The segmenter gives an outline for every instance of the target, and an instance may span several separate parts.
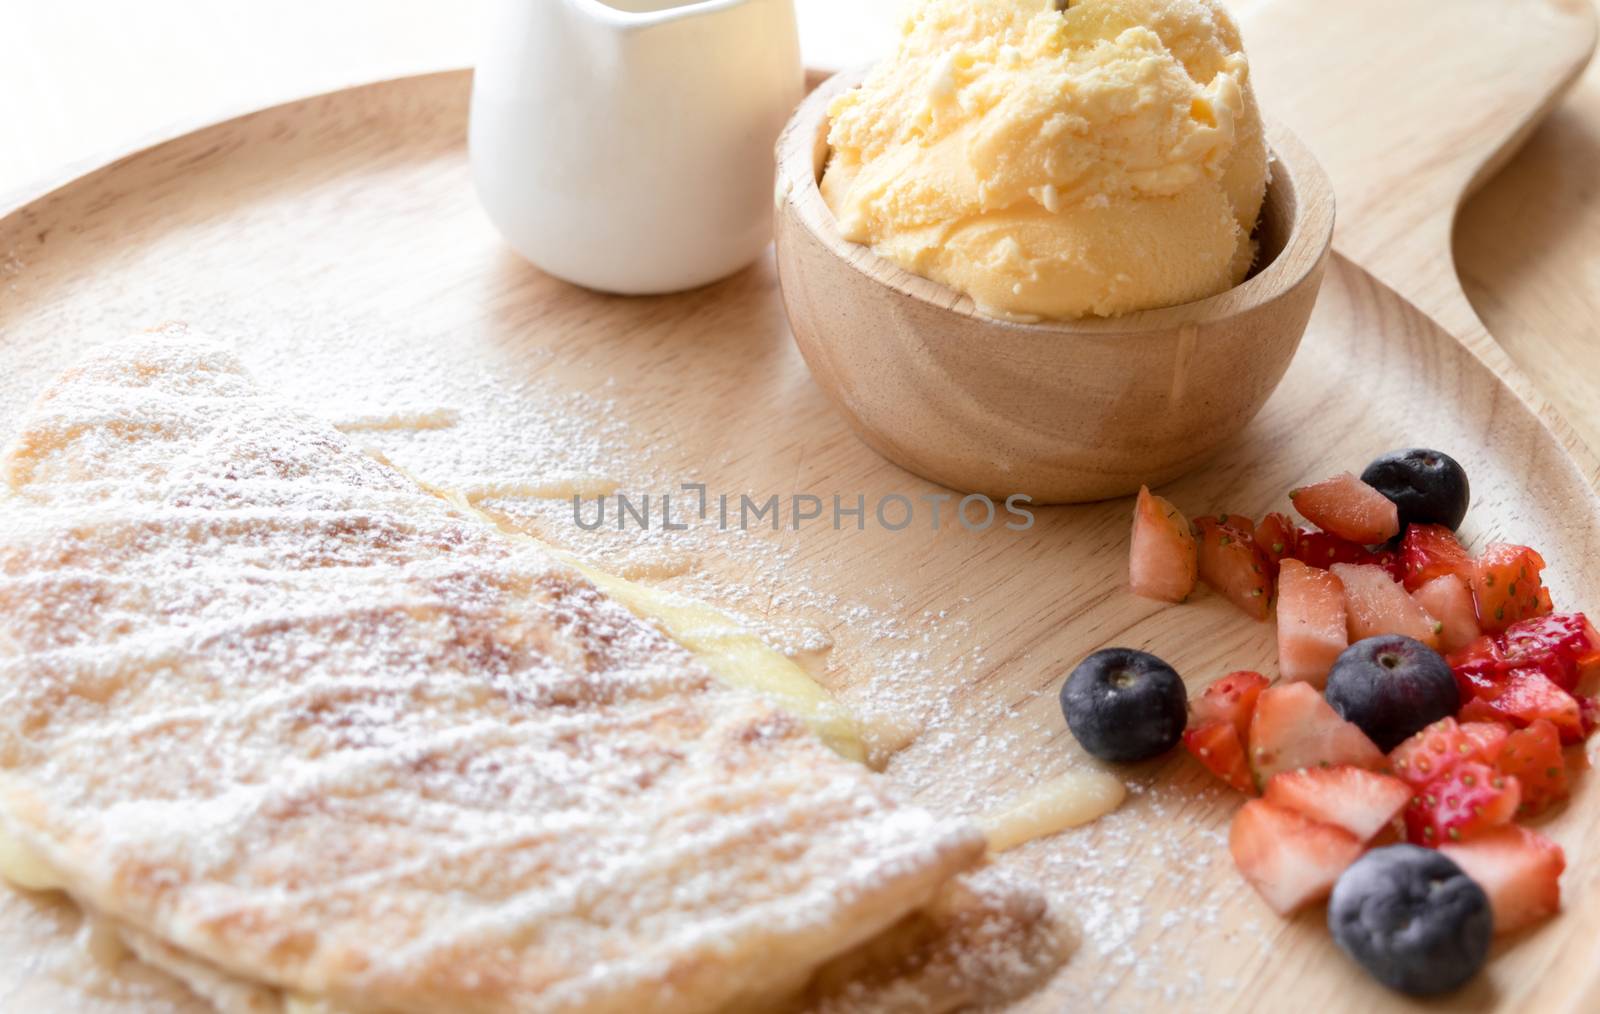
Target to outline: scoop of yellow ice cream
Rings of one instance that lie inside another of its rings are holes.
[[[844,236],[913,271],[966,293],[988,314],[1027,319],[1110,315],[1186,302],[1223,291],[1243,280],[1254,256],[1253,230],[1268,178],[1267,152],[1236,24],[1216,0],[1077,0],[1062,12],[1053,0],[925,0],[907,17],[897,52],[830,107],[832,155],[820,185]]]

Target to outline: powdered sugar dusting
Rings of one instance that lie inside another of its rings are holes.
[[[633,494],[704,479],[761,495],[818,485],[817,493],[933,490],[861,448],[814,389],[787,336],[770,258],[720,286],[667,299],[618,301],[583,295],[516,263],[475,208],[460,141],[360,126],[341,136],[294,134],[192,167],[145,207],[170,227],[137,243],[125,241],[116,215],[92,237],[57,229],[45,248],[24,242],[15,259],[0,429],[8,433],[39,388],[82,349],[163,320],[190,320],[197,332],[229,338],[262,385],[326,420],[374,420],[455,412],[454,425],[425,431],[383,430],[352,434],[423,480],[481,495],[483,506],[516,516],[549,542],[574,548],[610,570],[690,592],[746,620],[900,745],[888,775],[941,813],[980,815],[1034,779],[1086,762],[1065,733],[1054,696],[1069,655],[1106,643],[1146,644],[1159,652],[1204,630],[1206,653],[1249,666],[1262,646],[1201,603],[1155,623],[1123,598],[1103,616],[1082,600],[1115,596],[1039,559],[1059,551],[1097,576],[1117,568],[1077,551],[1084,545],[1120,546],[1122,510],[1043,513],[1037,531],[939,540],[918,526],[894,537],[794,531],[581,532],[566,502],[490,495],[494,483],[549,484],[551,477],[594,476]],[[1129,940],[1146,982],[1168,978],[1165,956],[1119,926],[1154,926],[1167,904],[1118,865],[1125,854],[1140,872],[1161,858],[1128,846],[1153,835],[1137,825],[1157,792],[1132,796],[1121,814],[1001,858],[1067,897],[1056,909],[1084,922],[1089,942],[1041,1003],[1106,993],[1128,974],[1091,942]],[[779,411],[785,432],[755,431],[770,468],[746,468],[747,447],[717,430]],[[455,124],[460,96],[445,89],[424,111]],[[272,160],[292,160],[299,184],[279,190]],[[92,307],[59,299],[62,285],[93,292]],[[1073,635],[1031,649],[1069,616]],[[1180,811],[1212,820],[1226,808],[1211,797],[1195,811]],[[339,230],[306,211],[337,207]],[[995,576],[1026,573],[1020,587]],[[1130,789],[1154,779],[1139,771]]]
[[[931,807],[972,817],[988,813],[1004,796],[991,788],[1022,764],[1031,771],[1049,760],[1039,754],[1038,729],[1060,727],[1052,687],[1010,707],[950,691],[992,664],[962,610],[972,602],[964,597],[908,616],[868,600],[855,586],[822,587],[792,578],[803,554],[802,541],[691,522],[685,531],[633,528],[587,532],[573,523],[570,499],[487,497],[482,504],[539,537],[575,551],[621,574],[641,574],[731,611],[781,650],[808,663],[896,757],[889,774]],[[522,387],[512,392],[491,377],[479,377],[476,397],[450,391],[453,403],[493,405],[493,411],[463,413],[462,427],[447,435],[388,433],[372,443],[419,475],[447,487],[481,482],[486,469],[541,456],[555,468],[605,476],[621,490],[673,490],[699,477],[673,473],[653,464],[645,442],[619,428],[597,443],[565,439],[572,420],[606,408]],[[1087,951],[1076,960],[1098,964],[1087,999],[1102,999],[1127,978],[1134,962],[1177,960],[1182,945],[1163,943],[1160,930],[1146,925],[1145,910],[1165,908],[1170,899],[1152,899],[1114,854],[1148,835],[1143,815],[1111,817],[1101,844],[1085,845],[1089,832],[1068,832],[1044,851],[1005,861],[1049,886],[1057,910],[1080,924]],[[1224,852],[1214,842],[1181,856],[1179,870],[1199,870]],[[1224,997],[1217,984],[1190,983],[1186,998]],[[1216,919],[1217,906],[1196,895],[1193,903]],[[1165,987],[1151,986],[1151,1005],[1167,1002]],[[672,560],[665,573],[653,574],[654,560]],[[848,631],[848,640],[836,645],[831,629]]]
[[[794,578],[805,552],[803,539],[757,530],[725,529],[689,515],[685,531],[632,527],[586,531],[574,523],[570,497],[495,497],[491,486],[480,504],[542,539],[572,550],[619,574],[640,576],[726,608],[775,646],[806,663],[865,723],[887,754],[898,754],[888,771],[899,784],[938,810],[974,817],[990,812],[1005,796],[991,788],[1023,766],[1029,770],[1060,770],[1039,748],[1038,729],[1060,729],[1052,686],[1012,705],[951,691],[994,664],[976,637],[964,596],[907,615],[890,590],[887,605],[857,584],[818,585]],[[674,471],[659,461],[672,449],[642,438],[617,421],[627,415],[607,400],[526,381],[514,382],[427,357],[415,368],[441,402],[461,406],[460,424],[449,431],[361,433],[362,441],[426,480],[448,488],[490,487],[489,476],[543,470],[605,478],[605,486],[628,491],[675,491],[703,477]],[[1065,836],[1047,851],[1060,861],[1041,866],[1029,855],[1005,863],[1033,874],[1056,896],[1056,910],[1081,923],[1089,952],[1105,960],[1095,995],[1107,994],[1127,971],[1116,961],[1139,953],[1159,961],[1160,949],[1140,941],[1146,892],[1123,876],[1101,846],[1085,848]],[[1124,818],[1109,832],[1113,850],[1139,832],[1138,818]],[[405,390],[414,382],[401,376],[395,387]],[[583,509],[593,512],[593,488]],[[848,632],[837,644],[833,630]]]
[[[225,352],[162,335],[123,343],[70,374],[41,404],[4,460],[9,528],[0,553],[6,655],[0,656],[0,760],[9,774],[0,799],[25,840],[66,876],[89,908],[121,913],[133,928],[176,941],[199,960],[306,993],[347,994],[402,1009],[458,1006],[485,992],[690,1010],[801,985],[809,966],[914,908],[983,849],[973,830],[897,804],[879,779],[825,751],[799,724],[746,694],[715,684],[695,660],[532,546],[511,542],[352,447],[343,436],[260,395]]]

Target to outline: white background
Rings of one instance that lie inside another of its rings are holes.
[[[92,164],[160,133],[283,100],[384,77],[469,65],[474,57],[481,0],[26,0],[0,0],[0,205],[23,188],[62,176],[70,166]],[[806,57],[814,66],[838,66],[867,61],[892,37],[902,0],[797,0]]]

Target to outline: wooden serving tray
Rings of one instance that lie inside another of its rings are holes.
[[[297,102],[209,127],[123,159],[0,217],[0,432],[9,432],[26,400],[90,344],[168,321],[234,340],[257,373],[303,407],[355,424],[376,448],[435,484],[471,488],[548,539],[593,553],[612,568],[708,597],[795,648],[839,696],[892,735],[921,728],[889,773],[930,805],[983,814],[1042,778],[1088,762],[1065,729],[1055,698],[1063,676],[1087,651],[1113,644],[1148,648],[1170,659],[1196,690],[1235,667],[1276,671],[1273,633],[1209,593],[1182,607],[1160,607],[1124,590],[1129,501],[1039,510],[1030,530],[963,528],[947,502],[935,531],[921,495],[942,492],[880,460],[854,437],[812,384],[789,338],[770,257],[720,284],[679,296],[629,299],[596,295],[553,280],[514,257],[483,218],[472,195],[464,150],[469,76],[461,71],[392,81]],[[1262,415],[1212,463],[1162,491],[1190,513],[1286,509],[1285,490],[1404,445],[1447,448],[1468,468],[1477,498],[1463,535],[1531,542],[1547,556],[1557,603],[1600,609],[1600,576],[1592,568],[1600,521],[1591,460],[1548,427],[1475,353],[1354,264],[1336,257],[1297,361]],[[1285,923],[1269,912],[1231,868],[1224,837],[1238,800],[1177,754],[1123,771],[1134,791],[1120,811],[1094,825],[1025,846],[999,861],[1036,876],[1082,924],[1085,944],[1053,984],[1018,1008],[1361,1010],[1402,1006],[1335,951],[1317,910]],[[1585,775],[1571,804],[1541,827],[1567,849],[1566,914],[1527,934],[1498,944],[1489,970],[1453,1002],[1472,1008],[1583,1009],[1600,965],[1600,789]],[[152,1010],[193,1003],[161,976],[97,960],[73,939],[77,917],[53,899],[0,890],[0,1007],[26,1009]],[[565,502],[494,495],[494,481],[555,489],[571,479],[655,495],[700,481],[715,496],[866,498],[865,528],[825,523],[719,532],[715,506],[687,532],[581,532]],[[871,507],[894,493],[919,507],[911,526],[894,532],[877,524]],[[391,415],[431,429],[374,429]]]

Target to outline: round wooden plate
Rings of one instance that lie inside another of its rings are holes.
[[[1088,651],[1114,644],[1148,648],[1172,660],[1196,690],[1235,667],[1274,671],[1274,634],[1207,592],[1180,608],[1139,600],[1124,590],[1129,501],[1037,510],[1031,528],[969,530],[945,501],[936,531],[926,496],[942,491],[883,462],[853,436],[810,381],[788,333],[770,257],[725,282],[680,296],[632,299],[599,296],[553,281],[511,255],[476,208],[464,154],[469,75],[458,72],[381,83],[281,106],[194,132],[108,166],[0,217],[0,433],[53,374],[93,343],[172,320],[235,340],[258,374],[300,405],[357,424],[381,451],[434,483],[471,487],[548,538],[595,553],[613,566],[709,596],[797,647],[841,698],[890,725],[923,727],[889,772],[930,804],[980,814],[1043,777],[1087,762],[1065,730],[1055,699],[1063,675]],[[1207,466],[1161,490],[1191,514],[1286,509],[1285,490],[1415,443],[1450,450],[1471,472],[1476,499],[1464,533],[1475,547],[1494,537],[1533,544],[1546,555],[1557,604],[1599,609],[1600,500],[1564,444],[1471,352],[1359,268],[1336,258],[1296,363],[1262,415]],[[1360,1010],[1399,1005],[1335,951],[1317,910],[1285,923],[1269,912],[1232,869],[1224,843],[1237,802],[1180,754],[1124,772],[1135,791],[1120,811],[1092,826],[1023,847],[1000,861],[1038,877],[1083,924],[1085,944],[1048,991],[1019,1005],[1029,1010],[1150,1008]],[[1600,964],[1600,787],[1583,775],[1573,802],[1541,828],[1567,848],[1566,914],[1497,947],[1491,966],[1456,1002],[1472,1008],[1583,1009]],[[73,939],[75,917],[52,900],[4,891],[0,906],[0,1004],[10,1009],[77,1009],[93,994],[107,1010],[157,1009],[178,993],[157,975],[102,972]],[[581,532],[568,503],[499,497],[491,481],[551,486],[574,474],[614,481],[636,496],[703,482],[711,499],[705,520],[689,515],[694,493],[673,501],[681,531]],[[717,495],[783,498],[780,529],[719,530]],[[912,501],[913,523],[896,531],[880,523],[874,508],[896,493]],[[824,516],[792,528],[793,495],[818,496]],[[848,510],[864,497],[867,513],[832,524],[833,496]],[[433,429],[370,430],[393,415]]]

